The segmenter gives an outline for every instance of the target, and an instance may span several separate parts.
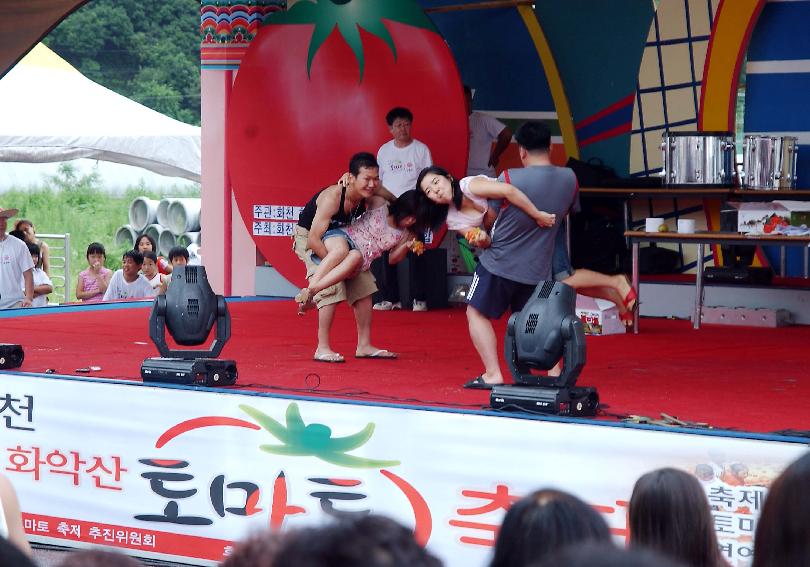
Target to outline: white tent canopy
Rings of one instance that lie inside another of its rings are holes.
[[[116,93],[88,79],[44,45],[39,44],[8,73],[0,82],[0,162],[59,162],[82,158],[90,158],[137,166],[167,176],[181,177],[199,182],[201,178],[201,129],[170,118]]]

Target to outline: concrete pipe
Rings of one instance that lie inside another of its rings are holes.
[[[149,225],[155,223],[157,216],[159,201],[144,197],[138,197],[131,202],[128,213],[129,223],[135,231],[143,231]]]
[[[143,234],[150,236],[159,247],[159,240],[161,232],[167,230],[159,224],[152,224],[147,226]]]
[[[177,237],[177,245],[187,247],[191,244],[200,244],[200,232],[187,232]]]
[[[171,249],[176,245],[176,240],[175,236],[171,231],[164,228],[160,233],[158,240],[158,247],[160,255],[161,255],[167,258]]]
[[[169,206],[178,198],[164,198],[159,202],[156,214],[156,220],[157,224],[164,226],[169,226],[168,217],[168,212]]]
[[[168,215],[167,223],[163,225],[167,227],[176,235],[181,235],[187,232],[194,232],[200,230],[200,221],[201,199],[189,198],[175,199],[168,207]]]
[[[136,231],[131,225],[127,224],[118,228],[115,234],[115,238],[114,238],[116,247],[125,247],[126,249],[130,249],[134,248],[135,242],[139,235],[139,231]]]

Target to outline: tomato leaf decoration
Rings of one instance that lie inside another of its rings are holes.
[[[365,60],[360,33],[361,28],[367,32],[383,40],[390,48],[396,61],[396,46],[389,32],[383,23],[383,19],[393,21],[438,33],[433,23],[413,0],[300,0],[290,10],[270,13],[263,19],[263,25],[311,24],[315,26],[309,45],[307,63],[307,76],[309,77],[313,60],[318,51],[336,27],[353,52],[358,63],[361,83],[364,75]]]

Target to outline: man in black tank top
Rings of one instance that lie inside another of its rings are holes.
[[[321,238],[328,229],[348,226],[366,211],[366,199],[378,194],[391,201],[393,196],[382,187],[379,181],[379,169],[376,159],[372,154],[361,152],[353,156],[349,164],[349,177],[345,186],[337,184],[321,190],[307,203],[294,230],[294,252],[305,263],[308,280],[318,267],[311,261],[311,253],[323,259],[328,252]],[[330,343],[330,332],[337,304],[346,300],[353,308],[358,330],[356,357],[386,359],[397,358],[395,353],[373,346],[370,341],[372,306],[371,295],[378,290],[371,271],[362,271],[354,277],[315,294],[314,301],[318,309],[318,344],[313,359],[322,362],[345,362],[344,357],[332,349]]]

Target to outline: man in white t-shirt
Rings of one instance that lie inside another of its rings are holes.
[[[6,309],[16,307],[28,307],[32,305],[34,291],[32,270],[34,266],[27,246],[22,240],[6,234],[8,219],[18,214],[18,209],[6,209],[0,208],[0,309]],[[24,283],[21,290],[20,282]]]
[[[129,299],[137,299],[154,297],[156,293],[146,278],[139,273],[143,263],[143,257],[141,253],[135,250],[130,250],[124,253],[122,260],[122,269],[117,270],[112,276],[102,301]]]
[[[433,165],[430,151],[425,144],[413,138],[411,134],[413,115],[407,108],[397,107],[389,111],[385,118],[393,139],[382,145],[379,150],[377,156],[379,166],[379,174],[382,185],[396,197],[408,190],[415,189],[417,176],[423,168]]]
[[[416,188],[416,180],[421,170],[432,165],[432,158],[429,148],[423,143],[413,138],[411,134],[413,115],[409,109],[402,107],[395,107],[386,114],[386,121],[393,139],[382,145],[378,151],[379,176],[382,186],[397,197],[405,192]],[[401,309],[397,272],[397,268],[388,262],[388,252],[372,263],[371,270],[377,282],[379,290],[374,297],[375,303],[373,308],[377,310]],[[422,273],[417,262],[414,266],[414,290],[413,311],[427,311]],[[413,254],[409,253],[410,261],[415,262]]]
[[[496,177],[496,168],[501,155],[511,143],[512,131],[500,121],[490,115],[472,110],[472,100],[473,96],[471,88],[465,85],[465,98],[468,115],[470,137],[467,176],[484,175],[491,177]]]

